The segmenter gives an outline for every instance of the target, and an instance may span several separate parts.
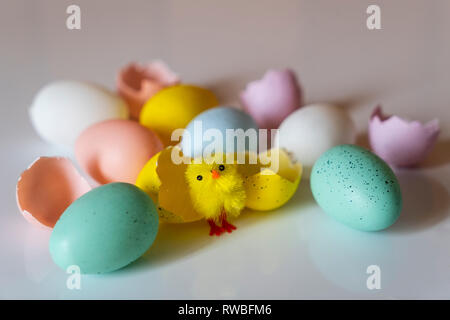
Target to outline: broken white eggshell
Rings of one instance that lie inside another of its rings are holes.
[[[72,81],[58,81],[49,84],[42,88],[35,97],[29,112],[32,124],[37,132],[44,140],[57,145],[61,145],[72,147],[80,133],[92,124],[109,119],[128,119],[129,113],[128,108],[124,100],[112,92],[100,86],[84,82]]]
[[[82,177],[69,159],[60,157],[41,157],[36,160],[23,172],[19,178],[16,189],[16,197],[18,206],[21,212],[28,221],[40,225],[51,228],[55,225],[60,216],[64,211],[72,202],[91,189],[87,181]]]
[[[372,150],[385,161],[390,164],[399,167],[412,167],[422,162],[429,153],[437,140],[439,133],[439,123],[437,119],[431,121],[425,124],[415,121],[408,121],[397,116],[387,116],[383,114],[379,105],[372,114],[369,123],[369,139]]]

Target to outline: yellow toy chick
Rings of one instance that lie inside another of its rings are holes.
[[[237,164],[220,164],[215,162],[208,164],[202,160],[200,164],[194,161],[188,165],[185,173],[185,177],[190,189],[190,194],[195,210],[206,219],[210,226],[210,236],[215,235],[219,236],[226,231],[230,233],[237,228],[226,220],[229,217],[237,217],[245,206],[246,196],[243,179],[237,168]]]

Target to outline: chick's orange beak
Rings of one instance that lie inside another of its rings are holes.
[[[213,180],[214,179],[216,179],[220,177],[220,174],[215,170],[211,170]]]

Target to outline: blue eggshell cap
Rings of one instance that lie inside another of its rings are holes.
[[[258,147],[259,140],[258,133],[258,126],[250,115],[233,107],[222,106],[210,109],[200,114],[191,121],[186,128],[181,141],[181,147],[184,155],[191,157],[197,157],[202,156],[204,151],[210,151],[213,149],[217,152],[244,152],[249,150],[253,150]],[[255,142],[254,145],[250,143],[251,140]],[[235,131],[232,129],[242,129]],[[247,131],[249,128],[254,130]]]

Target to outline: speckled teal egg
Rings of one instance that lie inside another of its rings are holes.
[[[154,203],[147,194],[132,184],[124,183],[110,183],[96,188],[83,195],[69,206],[58,220],[52,232],[49,245],[51,257],[57,265],[66,270],[68,266],[77,265],[83,273],[89,274],[94,273],[104,273],[116,270],[125,266],[137,259],[151,246],[157,234],[159,219]]]
[[[319,206],[329,215],[341,222],[355,229],[367,231],[375,231],[387,228],[393,224],[399,216],[402,206],[402,197],[398,181],[390,167],[381,159],[366,149],[353,145],[340,145],[326,151],[314,164],[310,179],[312,193]]]

